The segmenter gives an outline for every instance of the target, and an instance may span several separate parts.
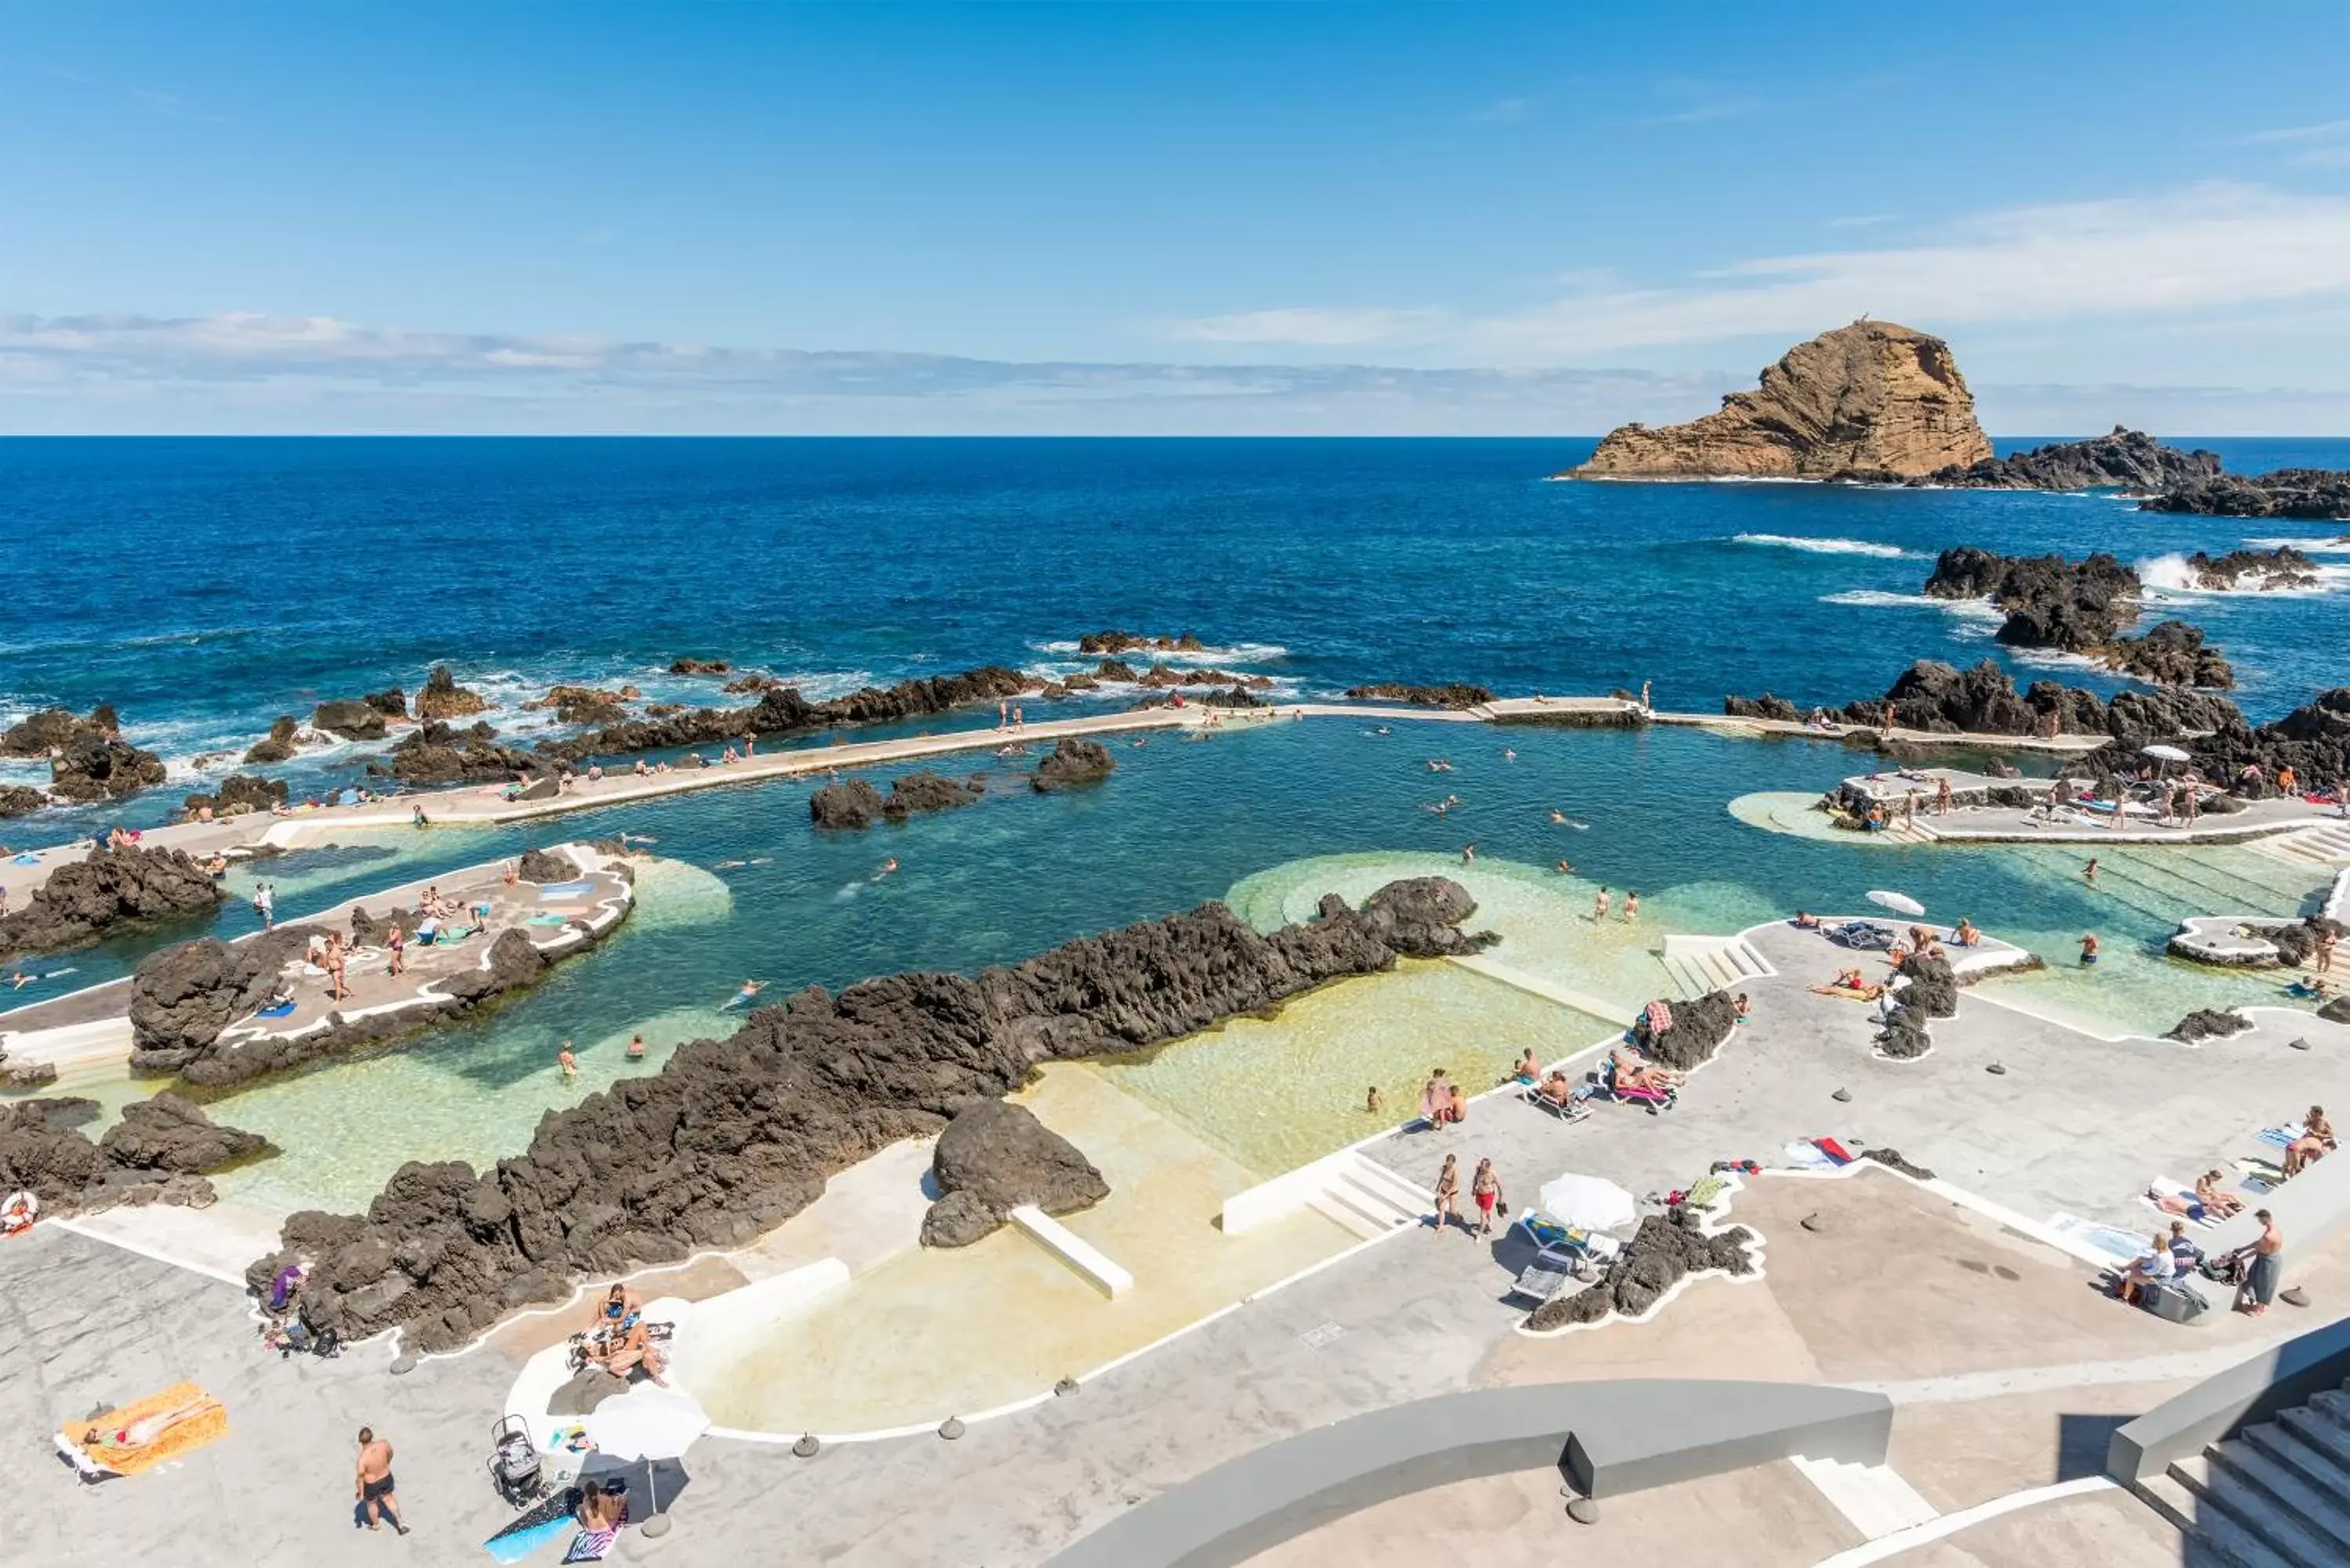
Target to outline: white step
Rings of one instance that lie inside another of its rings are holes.
[[[1379,1224],[1350,1206],[1339,1201],[1326,1191],[1307,1199],[1305,1208],[1330,1220],[1361,1240],[1371,1240],[1386,1233],[1391,1227]]]
[[[1402,1204],[1386,1195],[1342,1177],[1333,1180],[1321,1196],[1326,1200],[1343,1205],[1360,1214],[1380,1231],[1414,1225],[1433,1210],[1433,1201],[1425,1206]]]
[[[1869,1541],[1939,1518],[1939,1511],[1890,1467],[1798,1457],[1792,1463]]]
[[[1433,1207],[1433,1195],[1417,1187],[1405,1178],[1373,1160],[1357,1155],[1344,1167],[1347,1177],[1354,1185],[1383,1197],[1394,1207],[1417,1216],[1430,1211]]]
[[[2238,1438],[2213,1444],[2205,1453],[2215,1473],[2223,1473],[2261,1499],[2264,1506],[2280,1510],[2314,1536],[2328,1543],[2330,1549],[2350,1562],[2350,1501],[2307,1480],[2297,1472]]]
[[[2331,1495],[2345,1508],[2350,1508],[2350,1471],[2324,1451],[2311,1447],[2278,1421],[2266,1421],[2244,1428],[2237,1439],[2293,1473],[2305,1484]]]

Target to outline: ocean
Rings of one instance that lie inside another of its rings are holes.
[[[1588,453],[1587,440],[23,440],[0,441],[0,535],[15,542],[0,617],[0,720],[47,705],[115,704],[130,737],[200,784],[193,759],[249,745],[276,715],[398,683],[412,691],[437,660],[497,703],[494,722],[535,725],[518,705],[556,681],[638,684],[650,696],[712,701],[712,683],[665,675],[680,654],[771,670],[820,695],[983,663],[1076,670],[1068,644],[1094,628],[1195,633],[1228,661],[1277,677],[1283,693],[1329,694],[1367,680],[1472,680],[1507,691],[1596,691],[1651,682],[1659,707],[1713,710],[1729,691],[1836,702],[1879,693],[1912,658],[2002,659],[2023,679],[2053,672],[2110,691],[2120,683],[2057,658],[1998,649],[1985,614],[1918,597],[1937,550],[1965,543],[2006,552],[2108,550],[2173,583],[2165,557],[2267,537],[2329,538],[2325,527],[2147,514],[2105,496],[1851,489],[1799,483],[1600,484],[1545,482]],[[2293,597],[2159,592],[2157,610],[2199,620],[2236,663],[2248,711],[2272,717],[2339,680],[2350,552],[2325,593]],[[2350,441],[2211,441],[2233,469],[2350,464]],[[289,772],[305,789],[355,774],[359,748],[309,754]],[[149,820],[178,793],[157,792],[114,816]]]

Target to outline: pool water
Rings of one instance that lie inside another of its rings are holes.
[[[673,867],[647,867],[639,910],[616,937],[507,1004],[369,1061],[333,1064],[221,1098],[214,1114],[272,1137],[286,1151],[220,1183],[259,1202],[358,1207],[405,1158],[492,1159],[521,1149],[541,1114],[629,1073],[619,1046],[640,1028],[656,1051],[735,1025],[720,1008],[747,975],[766,981],[769,996],[917,967],[976,971],[1099,930],[1225,897],[1260,927],[1307,914],[1327,890],[1357,898],[1394,876],[1441,872],[1470,886],[1504,964],[1628,1010],[1665,988],[1653,951],[1668,931],[1728,931],[1801,908],[1857,911],[1870,888],[1908,892],[1942,922],[1963,916],[2048,958],[2049,973],[1989,981],[1990,992],[2116,1032],[2163,1030],[2192,1006],[2282,999],[2274,979],[2201,970],[2163,959],[2161,945],[2180,916],[2222,909],[2288,914],[2308,907],[2324,874],[2245,847],[2110,851],[2097,888],[2082,884],[2076,854],[2051,846],[1956,848],[1814,839],[1761,830],[1724,808],[1740,794],[1816,795],[1856,765],[1842,747],[1744,741],[1695,731],[1579,732],[1397,723],[1386,737],[1353,719],[1322,719],[1113,744],[1118,772],[1099,787],[1039,796],[1010,764],[976,753],[941,765],[992,773],[999,787],[972,806],[858,834],[814,830],[804,780],[723,788],[493,832],[405,831],[351,836],[337,854],[271,863],[286,917],[422,875],[571,838],[641,833]],[[1554,1055],[1607,1032],[1607,1025],[1456,967],[1343,985],[1106,1072],[1251,1169],[1276,1168],[1377,1129],[1360,1097],[1377,1081],[1395,1116],[1430,1064],[1495,1079],[1523,1043]],[[1589,901],[1599,885],[1642,894],[1642,923],[1592,925]],[[2099,931],[2107,958],[2087,974],[2066,967],[2080,932]],[[580,1050],[582,1080],[562,1085],[552,1059],[567,1037]],[[136,942],[76,956],[84,967],[129,962]],[[216,926],[232,934],[252,917],[233,902]],[[1449,795],[1461,802],[1442,817],[1422,808]]]

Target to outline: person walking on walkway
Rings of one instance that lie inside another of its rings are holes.
[[[1490,1158],[1481,1158],[1472,1178],[1471,1193],[1482,1216],[1475,1235],[1480,1237],[1490,1236],[1497,1207],[1504,1208],[1502,1188]]]
[[[1440,1234],[1451,1224],[1461,1223],[1466,1228],[1458,1209],[1459,1187],[1457,1155],[1446,1154],[1434,1189],[1435,1208],[1434,1223],[1436,1231]]]
[[[266,883],[256,884],[252,902],[254,909],[263,920],[265,930],[274,929],[274,889]]]
[[[355,1473],[355,1495],[354,1525],[378,1531],[381,1519],[389,1519],[397,1533],[406,1535],[410,1530],[398,1516],[395,1483],[391,1471],[393,1450],[389,1441],[377,1438],[370,1428],[361,1427],[358,1435],[359,1449]]]

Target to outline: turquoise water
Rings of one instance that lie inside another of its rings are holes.
[[[1566,732],[1400,724],[1382,738],[1355,720],[1326,719],[1116,747],[1119,771],[1100,788],[1042,796],[1000,774],[1001,789],[971,807],[863,834],[819,834],[809,826],[803,782],[724,789],[446,844],[450,864],[628,826],[681,867],[649,872],[642,910],[619,935],[514,1003],[369,1064],[341,1064],[226,1097],[217,1114],[271,1135],[288,1151],[223,1183],[258,1202],[360,1202],[407,1157],[491,1158],[522,1147],[540,1113],[627,1073],[619,1046],[639,1027],[657,1047],[733,1025],[719,1007],[746,975],[766,981],[772,995],[917,966],[970,970],[1020,958],[1070,938],[1226,896],[1260,925],[1304,914],[1326,889],[1356,896],[1394,875],[1457,868],[1464,842],[1479,846],[1471,880],[1506,940],[1494,957],[1626,1006],[1664,989],[1650,950],[1669,929],[1730,930],[1804,907],[1857,910],[1870,888],[1907,890],[1944,921],[1962,915],[2056,961],[2050,974],[1990,983],[2037,1006],[2089,1012],[2116,1029],[2162,1029],[2192,1004],[2278,999],[2274,981],[2189,969],[2160,958],[2161,943],[2180,915],[2222,909],[2287,914],[2303,907],[2322,877],[2249,850],[2104,850],[2100,887],[2083,885],[2076,853],[2051,847],[1966,850],[1792,838],[1737,821],[1723,803],[1752,790],[1819,792],[1855,764],[1841,748],[1741,741],[1689,731]],[[421,874],[405,857],[328,867],[303,895],[320,901]],[[1643,896],[1641,927],[1588,925],[1588,893],[1600,883]],[[2110,956],[2090,975],[2062,968],[2080,930],[2095,929]],[[400,857],[431,857],[443,849],[439,832],[389,835]],[[563,1086],[552,1060],[566,1037],[580,1047],[584,1081]],[[1443,818],[1420,808],[1450,794],[1462,803]],[[1584,1031],[1581,1018],[1558,1008],[1561,1036]],[[1441,754],[1454,771],[1431,775],[1425,759]],[[901,871],[872,879],[889,856]]]

